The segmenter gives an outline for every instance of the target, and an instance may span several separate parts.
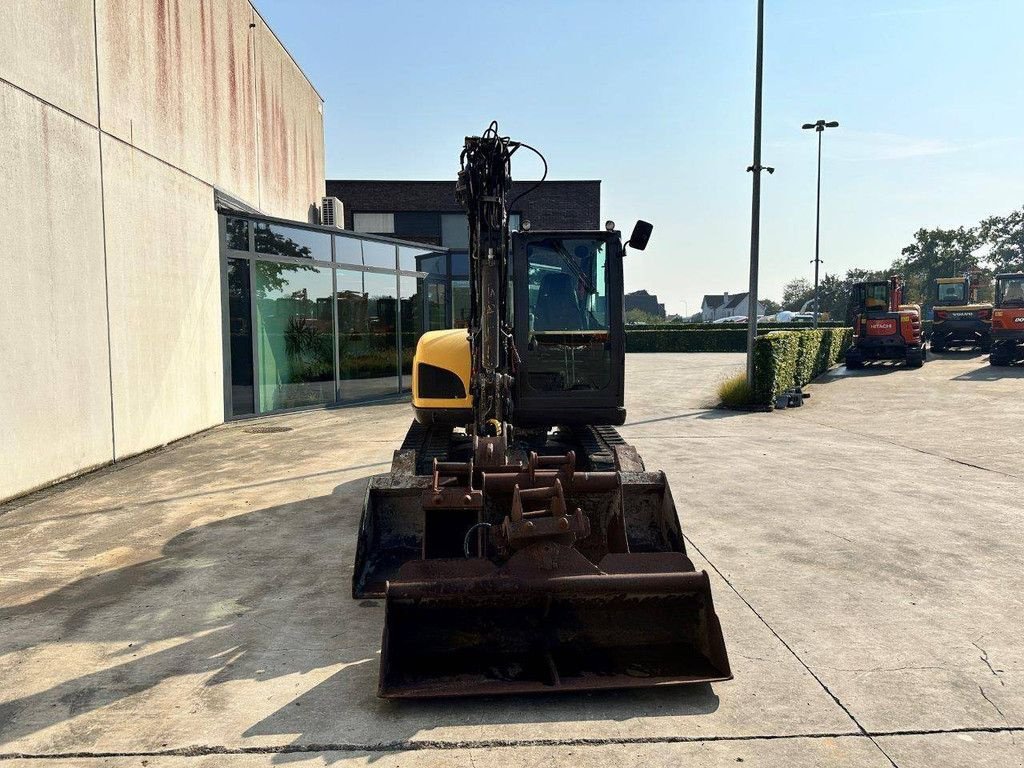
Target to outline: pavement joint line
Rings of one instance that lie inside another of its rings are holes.
[[[839,698],[766,620],[707,556],[697,546],[689,537],[684,535],[684,539],[700,555],[759,620],[811,676],[834,702],[847,716],[864,737],[868,738],[872,743],[894,768],[899,768],[895,762],[875,740],[843,702]]]
[[[813,419],[808,419],[809,422],[824,428],[837,430],[894,446],[914,451],[918,453],[952,462],[963,466],[997,474],[1016,480],[1022,480],[1021,476],[947,456],[910,445],[891,440],[872,434],[868,434],[847,428],[817,421]]]
[[[864,734],[853,731],[832,733],[764,734],[727,736],[690,736],[581,738],[559,739],[500,739],[457,741],[415,740],[403,740],[370,744],[342,743],[319,743],[232,747],[220,745],[196,745],[170,749],[127,751],[85,751],[50,753],[22,753],[18,752],[0,753],[0,761],[19,759],[72,759],[126,757],[146,757],[266,754],[333,752],[371,752],[378,753],[428,750],[443,751],[462,749],[580,746],[599,746],[653,744],[677,744],[711,742],[743,742],[803,739],[864,738]]]
[[[1024,732],[1024,726],[972,726],[946,729],[910,729],[883,731],[814,732],[789,734],[623,737],[560,739],[503,739],[461,741],[405,740],[367,744],[347,743],[312,743],[254,746],[196,745],[158,750],[114,751],[82,751],[46,753],[8,752],[0,753],[0,761],[25,760],[96,759],[123,757],[196,757],[214,755],[282,754],[332,752],[358,752],[385,753],[409,751],[448,751],[460,749],[494,749],[524,747],[590,746],[685,744],[689,743],[780,741],[807,739],[836,739],[851,738],[862,739],[949,735],[1016,733]]]

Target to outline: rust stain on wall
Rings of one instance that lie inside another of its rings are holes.
[[[106,129],[182,170],[228,189],[277,214],[305,219],[307,206],[322,194],[322,133],[318,127],[317,100],[293,61],[245,0],[101,0],[101,96]]]

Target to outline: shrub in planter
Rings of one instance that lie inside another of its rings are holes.
[[[755,341],[754,356],[754,402],[766,405],[773,403],[777,395],[789,389],[806,384],[838,363],[852,339],[852,328],[825,328],[798,331],[772,332],[758,337]]]

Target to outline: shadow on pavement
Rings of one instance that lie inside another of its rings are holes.
[[[659,417],[629,422],[621,425],[621,428],[626,428],[649,424],[662,422],[697,416],[699,416],[705,412],[704,410],[696,410],[683,413],[679,413],[666,416]]]
[[[710,685],[560,696],[504,697],[418,702],[386,702],[376,698],[378,654],[383,615],[383,601],[354,601],[349,597],[352,565],[366,477],[339,485],[332,494],[249,512],[186,530],[168,541],[157,558],[78,579],[34,601],[0,607],[0,658],[16,664],[48,664],[51,668],[40,679],[24,673],[4,691],[8,700],[0,706],[0,745],[53,729],[42,738],[46,751],[86,751],[99,741],[150,749],[183,747],[213,739],[223,746],[241,746],[247,737],[261,737],[259,744],[397,744],[441,728],[484,727],[475,738],[502,737],[485,727],[544,723],[536,732],[551,733],[553,723],[560,737],[574,738],[580,721],[707,714],[719,707]],[[303,757],[281,754],[279,762]]]
[[[846,378],[857,377],[885,376],[896,372],[910,370],[920,370],[918,369],[908,369],[906,365],[901,362],[885,361],[874,361],[865,363],[863,368],[854,370],[848,369],[844,364],[825,372],[811,382],[816,385],[831,383]],[[929,364],[925,361],[924,365]]]
[[[1024,366],[1016,366],[1010,367],[986,365],[961,374],[952,378],[953,381],[995,381],[1007,379],[1015,379],[1024,378]]]

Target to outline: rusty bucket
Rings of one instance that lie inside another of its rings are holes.
[[[441,697],[627,688],[723,681],[732,676],[706,572],[698,572],[683,553],[609,554],[597,567],[572,547],[546,542],[527,547],[499,568],[484,559],[409,562],[388,586],[378,695],[387,698]]]

